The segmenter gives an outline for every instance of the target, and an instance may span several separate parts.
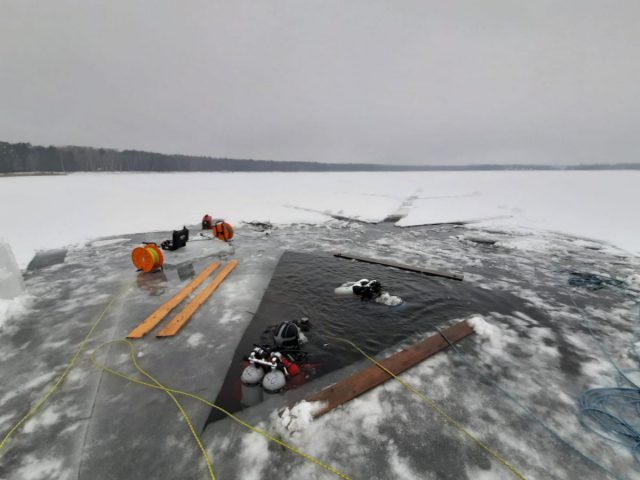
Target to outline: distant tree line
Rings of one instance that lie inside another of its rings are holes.
[[[172,155],[133,150],[122,150],[74,146],[50,147],[37,146],[26,143],[0,142],[0,173],[57,172],[142,171],[160,172],[181,171],[233,171],[237,172],[258,171],[306,171],[310,172],[349,171],[452,171],[475,170],[551,170],[568,169],[591,170],[618,169],[640,169],[640,164],[615,164],[581,165],[566,167],[559,167],[540,165],[487,165],[425,166],[362,164],[348,163],[344,164],[288,161],[251,160],[181,155]]]

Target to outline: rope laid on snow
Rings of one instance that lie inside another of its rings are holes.
[[[607,387],[591,389],[584,392],[579,398],[580,411],[579,420],[584,427],[606,440],[630,447],[632,454],[638,463],[640,460],[640,386],[628,376],[632,373],[639,373],[640,369],[623,370],[617,364],[593,330],[583,311],[577,304],[571,292],[569,293],[572,303],[579,312],[591,335],[596,341],[603,354],[616,371],[618,387]],[[637,360],[640,360],[634,344],[631,345]],[[589,420],[598,427],[597,428],[588,423]]]
[[[433,324],[429,324],[432,328],[440,334],[443,338],[452,348],[452,349],[459,357],[471,370],[476,372],[480,378],[501,392],[507,398],[524,411],[526,415],[537,423],[561,443],[568,447],[580,456],[616,480],[623,480],[621,477],[588,455],[584,453],[571,443],[563,438],[560,434],[550,427],[530,409],[518,400],[515,396],[505,389],[483,372],[473,363],[467,360],[465,355],[457,347],[446,335],[442,330]]]
[[[170,396],[174,402],[178,407],[189,425],[192,434],[196,440],[209,467],[210,467],[210,460],[206,451],[203,446],[201,441],[197,434],[193,429],[188,416],[181,406],[175,395],[179,395],[194,399],[220,411],[236,422],[248,429],[285,448],[297,455],[319,466],[340,478],[347,480],[353,480],[349,476],[311,456],[283,441],[271,435],[265,431],[249,424],[225,409],[206,399],[198,395],[165,386],[142,368],[138,363],[136,358],[134,345],[128,339],[122,339],[105,343],[97,347],[91,354],[91,361],[96,367],[116,376],[148,388],[161,390]],[[141,373],[154,382],[154,383],[145,382],[120,371],[113,369],[97,361],[96,355],[98,351],[107,346],[116,343],[124,344],[128,345],[130,352],[130,357],[135,368]],[[211,478],[215,479],[212,468],[210,468]]]
[[[26,422],[40,411],[43,406],[58,389],[76,363],[79,357],[84,350],[87,343],[105,317],[107,312],[115,302],[121,298],[128,290],[133,283],[128,283],[121,291],[114,295],[94,322],[73,356],[71,358],[62,374],[58,377],[50,389],[46,393],[4,436],[0,444],[0,455],[16,431],[22,427]]]
[[[408,390],[416,395],[421,399],[438,414],[444,418],[450,423],[459,431],[474,442],[505,467],[514,475],[522,480],[526,480],[525,475],[497,452],[469,431],[460,423],[438,405],[435,401],[424,394],[392,372],[385,367],[374,358],[369,355],[352,342],[343,338],[335,337],[336,340],[349,344],[371,362],[384,371],[392,377]]]
[[[251,431],[255,432],[311,462],[321,467],[344,480],[353,480],[349,476],[326,464],[262,430],[245,422],[231,413],[209,401],[197,395],[165,386],[148,372],[141,367],[137,361],[133,344],[125,338],[121,340],[115,340],[101,344],[91,354],[91,362],[97,367],[109,373],[145,387],[161,390],[169,396],[176,405],[186,422],[199,448],[207,466],[211,479],[216,480],[211,460],[188,414],[175,395],[180,395],[197,400],[211,407],[217,409]],[[10,439],[28,420],[36,415],[60,387],[84,350],[89,341],[113,304],[121,298],[128,290],[133,283],[129,283],[126,287],[112,297],[93,324],[68,363],[64,371],[42,398],[5,434],[0,444],[0,453],[4,450]],[[129,345],[131,359],[137,371],[154,383],[147,382],[118,371],[98,362],[96,355],[98,351],[113,343],[121,343]]]

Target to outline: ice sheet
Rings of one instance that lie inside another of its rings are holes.
[[[322,223],[335,216],[375,222],[399,216],[398,225],[405,226],[429,223],[478,222],[485,226],[513,228],[518,227],[558,231],[609,242],[635,253],[640,252],[640,227],[635,218],[635,208],[640,202],[640,171],[499,171],[492,172],[292,173],[103,173],[57,176],[0,178],[0,204],[13,206],[0,210],[0,223],[7,228],[2,232],[13,248],[20,266],[25,267],[35,250],[62,246],[99,237],[145,231],[171,230],[199,222],[205,213],[224,218],[236,225],[243,221],[269,221],[276,224],[307,223]]]
[[[465,282],[487,290],[487,295],[515,294],[526,301],[521,310],[483,315],[487,335],[473,334],[459,343],[463,357],[447,349],[401,375],[526,474],[527,478],[600,479],[610,478],[551,435],[496,388],[498,384],[586,454],[624,478],[637,478],[637,465],[628,448],[612,444],[585,430],[578,420],[576,398],[585,388],[615,385],[615,371],[597,347],[601,341],[622,368],[635,367],[635,358],[628,355],[628,344],[637,341],[634,329],[638,313],[634,298],[624,290],[570,289],[567,283],[571,271],[602,272],[636,286],[640,257],[623,259],[589,243],[553,233],[531,235],[491,233],[495,246],[466,241],[476,231],[453,225],[405,229],[331,220],[322,225],[275,226],[268,234],[252,226],[241,226],[232,248],[240,264],[177,337],[164,341],[150,335],[136,342],[139,363],[166,384],[214,399],[242,334],[253,318],[283,249],[314,253],[357,248],[364,255],[465,273]],[[51,478],[172,478],[207,479],[207,469],[186,425],[169,397],[97,371],[87,354],[103,342],[121,337],[190,281],[175,268],[165,270],[157,285],[131,269],[128,247],[148,238],[148,234],[130,235],[129,245],[102,241],[71,248],[64,263],[25,273],[26,288],[34,297],[32,307],[9,318],[3,327],[0,430],[4,433],[44,394],[64,368],[93,322],[114,293],[131,283],[128,292],[114,304],[67,379],[39,416],[11,439],[0,463],[0,478],[43,480]],[[277,415],[286,402],[278,396],[242,413],[242,418],[354,478],[513,478],[512,474],[429,407],[397,383],[389,382],[311,422],[305,409]],[[326,471],[228,420],[222,420],[201,435],[219,478],[333,478]],[[135,375],[126,346],[114,345],[100,355],[101,362]],[[293,390],[299,400],[353,373],[367,363]],[[206,405],[184,399],[184,405],[200,433],[211,407]],[[434,332],[416,332],[407,345]],[[193,268],[200,272],[211,260],[203,258]],[[575,308],[567,296],[571,290],[580,309]],[[596,336],[584,327],[588,321]],[[478,371],[497,385],[479,377]]]
[[[0,240],[0,300],[11,300],[15,298],[19,295],[24,292],[24,285],[22,275],[12,251],[10,245]]]

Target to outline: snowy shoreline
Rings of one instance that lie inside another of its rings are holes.
[[[147,231],[165,231],[196,223],[206,213],[225,218],[235,225],[245,221],[268,221],[275,224],[322,223],[336,216],[370,222],[393,218],[398,226],[460,222],[486,229],[552,231],[609,243],[636,255],[640,252],[640,227],[633,224],[636,205],[640,204],[640,171],[494,171],[481,172],[235,173],[77,173],[61,176],[0,177],[0,204],[7,206],[0,211],[0,222],[4,227],[0,235],[11,245],[20,266],[24,268],[37,250],[66,246],[97,238]]]

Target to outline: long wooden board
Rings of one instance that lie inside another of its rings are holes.
[[[376,365],[372,365],[335,384],[324,389],[305,400],[311,402],[326,402],[324,408],[314,414],[316,418],[349,401],[392,378],[389,374]],[[383,366],[396,375],[407,370],[427,358],[449,346],[448,342],[438,333],[420,342],[379,362]],[[443,332],[451,342],[455,342],[469,335],[474,332],[466,321],[462,321],[448,328]]]
[[[185,287],[173,297],[161,306],[128,334],[126,338],[133,339],[138,339],[143,337],[159,324],[167,315],[185,299],[190,295],[220,266],[220,262],[214,262],[206,268],[199,274]]]
[[[202,291],[177,314],[156,336],[163,337],[174,336],[190,319],[200,307],[213,293],[238,264],[237,260],[231,260]]]
[[[354,260],[373,264],[377,264],[428,275],[451,279],[459,281],[463,281],[464,277],[463,274],[446,272],[420,267],[403,264],[392,261],[387,261],[368,257],[364,257],[347,254],[335,253],[334,256],[340,258]]]

